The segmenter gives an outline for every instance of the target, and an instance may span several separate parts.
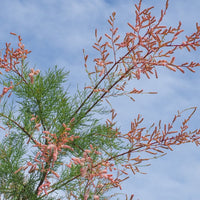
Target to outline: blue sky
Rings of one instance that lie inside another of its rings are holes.
[[[117,12],[117,21],[121,34],[127,30],[127,22],[132,22],[134,19],[134,4],[137,0],[48,0],[8,0],[1,1],[0,12],[1,27],[0,36],[0,44],[2,49],[5,42],[13,42],[13,36],[9,35],[10,32],[14,32],[22,36],[25,46],[33,52],[29,55],[30,67],[34,67],[45,70],[56,65],[63,67],[70,71],[70,82],[72,93],[78,84],[82,87],[87,80],[83,65],[83,61],[82,48],[86,49],[87,53],[94,56],[94,52],[90,45],[95,41],[94,34],[95,27],[99,30],[99,33],[106,33],[108,29],[107,20],[113,11]],[[158,122],[159,118],[168,123],[173,117],[177,110],[182,110],[189,107],[198,106],[198,109],[190,124],[193,129],[198,128],[200,123],[200,77],[200,69],[193,75],[190,71],[184,74],[171,72],[161,69],[159,72],[159,79],[155,79],[149,80],[145,79],[134,83],[136,88],[148,91],[157,91],[158,95],[143,95],[137,96],[135,103],[127,101],[124,104],[124,99],[114,101],[118,115],[118,120],[123,131],[127,131],[130,126],[130,121],[139,113],[143,115],[145,119],[145,125],[151,125],[152,122]],[[200,193],[199,187],[200,171],[200,149],[194,145],[185,145],[177,148],[161,159],[153,160],[151,167],[146,167],[143,171],[149,173],[146,175],[136,175],[123,186],[125,193],[135,193],[136,199],[145,200],[178,200],[199,199]],[[183,27],[188,34],[195,30],[195,24],[197,20],[200,24],[200,1],[196,0],[170,0],[168,12],[165,22],[170,25],[177,25],[180,19],[183,23]],[[164,4],[165,0],[144,0],[144,5],[147,6],[155,5],[154,13],[160,14],[159,8]],[[200,51],[192,54],[190,58],[200,62],[199,56]],[[186,53],[180,53],[177,60],[181,62],[187,58]]]

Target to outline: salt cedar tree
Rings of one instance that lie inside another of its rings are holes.
[[[109,196],[107,192],[115,188],[123,189],[120,184],[127,180],[131,174],[142,173],[140,165],[150,163],[151,158],[159,158],[164,155],[175,146],[187,143],[195,143],[198,147],[200,139],[200,130],[189,130],[188,122],[196,111],[196,107],[192,107],[176,114],[170,123],[162,125],[161,120],[158,125],[154,124],[149,128],[142,126],[143,119],[140,114],[131,123],[131,129],[123,134],[118,127],[115,118],[117,114],[112,106],[110,99],[114,97],[126,96],[133,100],[135,95],[143,93],[143,90],[127,87],[131,80],[139,81],[143,75],[149,79],[153,76],[158,77],[157,68],[162,67],[175,72],[179,71],[183,73],[187,70],[195,73],[195,68],[200,66],[200,63],[192,61],[183,63],[177,63],[175,53],[186,48],[189,54],[193,51],[199,50],[200,42],[200,26],[196,22],[196,32],[187,36],[180,42],[183,31],[180,21],[177,27],[168,27],[163,24],[163,20],[168,8],[168,0],[159,17],[152,16],[153,6],[149,8],[143,8],[141,0],[135,6],[135,22],[127,22],[130,29],[123,37],[118,34],[118,29],[115,25],[116,14],[114,11],[108,20],[111,29],[103,36],[99,36],[96,29],[95,34],[96,41],[93,46],[98,55],[94,60],[94,67],[88,67],[87,61],[89,57],[84,50],[85,69],[91,84],[72,96],[63,88],[68,73],[56,67],[44,73],[29,67],[26,60],[30,51],[25,48],[21,38],[14,33],[10,33],[18,38],[18,46],[15,50],[10,43],[6,43],[5,51],[0,59],[2,94],[0,107],[1,129],[6,133],[0,145],[0,193],[3,199],[23,200],[28,199],[71,199],[83,200],[116,199],[116,194]],[[97,117],[96,112],[104,117],[110,113],[111,117],[103,122]],[[174,125],[178,119],[182,119],[180,129],[175,129]],[[181,117],[186,110],[190,112],[186,118]],[[129,197],[125,195],[126,200],[134,198],[134,194]],[[9,100],[10,95],[14,103]],[[108,103],[106,109],[104,103]]]

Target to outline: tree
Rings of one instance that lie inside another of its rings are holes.
[[[0,145],[0,192],[4,199],[89,199],[103,199],[116,198],[115,193],[109,197],[107,192],[115,188],[121,189],[121,182],[126,181],[131,173],[142,173],[140,166],[148,164],[152,158],[158,158],[166,154],[167,150],[172,150],[174,146],[186,143],[194,143],[199,146],[200,130],[189,130],[188,122],[196,111],[196,107],[188,108],[176,114],[170,123],[162,125],[161,120],[157,125],[153,124],[150,128],[142,127],[143,118],[139,115],[131,123],[131,130],[126,133],[121,132],[115,120],[117,114],[112,105],[112,97],[128,96],[134,102],[134,95],[144,92],[135,88],[129,89],[132,80],[137,81],[144,75],[148,78],[152,76],[158,77],[157,68],[164,67],[170,70],[183,72],[187,70],[194,72],[195,67],[199,67],[200,63],[192,61],[180,64],[175,61],[177,52],[186,49],[189,55],[191,50],[197,50],[200,45],[200,26],[196,23],[196,31],[180,42],[182,30],[180,21],[177,27],[167,27],[162,23],[168,7],[168,1],[166,1],[165,9],[161,11],[161,16],[157,18],[151,15],[152,7],[142,9],[142,0],[135,6],[136,22],[128,24],[130,31],[126,33],[124,37],[118,35],[118,29],[114,24],[116,15],[114,11],[107,22],[111,25],[110,32],[105,34],[104,38],[95,31],[96,41],[92,47],[99,53],[94,60],[95,66],[91,69],[87,64],[88,57],[84,50],[85,69],[91,84],[80,90],[72,97],[65,88],[68,74],[65,70],[56,67],[45,72],[28,67],[26,60],[30,51],[25,48],[19,35],[18,47],[14,49],[7,43],[0,62],[0,68],[2,69],[1,82],[3,89],[1,96],[1,129],[6,133]],[[179,130],[174,125],[179,119],[183,119]],[[182,114],[186,111],[190,112],[186,118],[182,118]],[[63,197],[59,197],[59,191],[65,192]],[[107,120],[102,120],[110,116]],[[129,199],[134,199],[132,195]],[[10,33],[15,36],[15,33]]]

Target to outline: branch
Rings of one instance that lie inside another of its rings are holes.
[[[116,62],[112,65],[112,66],[107,72],[95,86],[94,88],[90,93],[85,99],[82,103],[74,113],[71,118],[72,118],[76,115],[86,102],[92,95],[93,94],[95,89],[97,89],[97,88],[106,77],[115,67],[115,65],[116,67],[118,63],[119,64],[124,58],[130,54],[130,52],[134,50],[137,46],[136,44],[135,46],[134,46],[122,57]],[[91,108],[92,109],[96,104]],[[112,85],[111,88],[113,87]],[[88,113],[87,111],[86,114]],[[105,94],[104,95],[105,97]]]
[[[126,73],[125,73],[116,81],[108,88],[108,91],[104,92],[96,102],[86,111],[85,115],[87,115],[96,105],[111,89],[119,82],[132,70],[135,66],[133,66],[127,70]]]
[[[60,181],[60,183],[63,183],[60,186],[55,187],[55,188],[48,192],[49,195],[51,193],[55,191],[61,187],[76,179],[81,176],[81,174],[79,174],[76,176],[72,178],[69,180],[68,181],[64,182],[66,180]],[[46,194],[42,195],[41,198],[42,198],[46,196]],[[63,182],[64,182],[64,183]],[[53,187],[53,186],[52,186]]]
[[[15,121],[9,117],[5,115],[2,113],[0,113],[0,117],[1,116],[11,121],[12,122],[26,134],[29,138],[30,139],[36,144],[37,144],[36,140],[25,130],[25,128],[20,125]]]

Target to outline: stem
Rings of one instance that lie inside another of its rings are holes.
[[[38,194],[38,191],[40,187],[43,183],[45,179],[45,177],[46,177],[48,172],[48,168],[50,167],[49,163],[51,162],[51,160],[50,158],[50,162],[47,163],[46,164],[44,168],[45,169],[42,175],[42,177],[39,183],[35,192],[35,194]]]
[[[9,120],[19,127],[32,141],[36,144],[37,143],[35,139],[33,139],[33,138],[25,129],[25,128],[20,125],[15,121],[2,113],[0,113],[0,117],[1,116]]]
[[[50,158],[46,163],[44,168],[44,172],[42,173],[42,177],[39,183],[35,192],[37,195],[38,193],[38,191],[40,187],[43,183],[44,182],[48,172],[48,168],[49,169],[52,157],[50,157]],[[42,115],[43,114],[42,109],[41,102],[38,98],[37,101],[37,102],[39,109],[40,119],[44,132],[46,129]],[[45,145],[48,145],[48,141],[49,140],[45,139]]]
[[[106,77],[106,75],[107,77],[109,73],[113,70],[115,66],[121,62],[126,56],[130,54],[130,52],[134,50],[137,46],[136,44],[135,46],[134,46],[122,57],[116,62],[112,65],[112,66],[107,72],[100,80],[95,86],[93,90],[93,91],[90,92],[90,93],[85,99],[82,103],[74,113],[71,118],[72,118],[76,115],[86,102],[91,96],[94,92],[95,88],[96,90],[97,88]]]
[[[104,92],[96,102],[86,111],[85,115],[87,115],[95,106],[108,92],[109,91],[119,82],[135,67],[134,65],[128,69],[122,76],[111,85],[108,89],[108,91]],[[118,63],[115,63],[111,69],[106,73],[102,79],[104,79],[107,74],[108,76],[108,73],[112,70],[114,66],[120,62],[133,50],[134,50],[135,46],[136,47],[138,46],[136,45],[134,46],[121,58],[116,62]],[[149,52],[148,51],[144,57],[145,59],[150,53],[151,55],[152,51]],[[97,88],[96,86],[95,89]]]
[[[97,101],[86,111],[85,115],[87,115],[96,105],[110,90],[119,82],[127,75],[128,72],[129,74],[130,70],[131,70],[136,66],[133,66],[127,70],[126,73],[123,74],[118,80],[113,83],[113,85],[112,85],[108,88],[108,92],[107,91],[103,93]]]
[[[58,189],[61,187],[71,182],[72,181],[76,179],[82,175],[79,174],[76,176],[65,182],[64,182],[66,180],[60,181],[60,183],[63,183],[60,186],[55,187],[55,188],[48,192],[49,195],[51,193]],[[45,194],[40,197],[44,197],[45,196]],[[63,182],[64,182],[64,183]]]

